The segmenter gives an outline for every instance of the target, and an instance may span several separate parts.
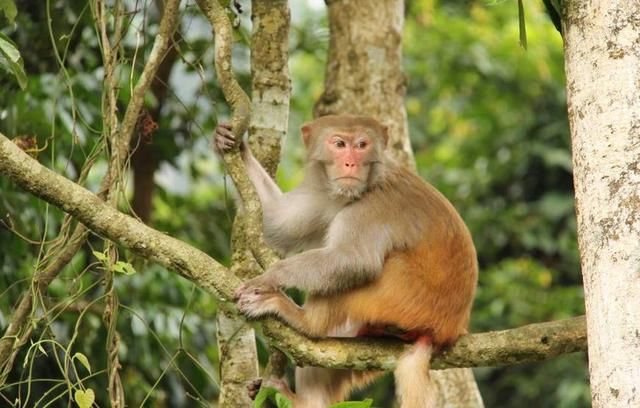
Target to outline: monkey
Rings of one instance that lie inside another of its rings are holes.
[[[300,131],[307,151],[306,173],[301,185],[284,194],[255,158],[247,144],[237,141],[229,125],[221,124],[216,128],[214,146],[220,154],[239,146],[249,176],[255,187],[263,209],[264,235],[268,244],[285,257],[268,268],[265,273],[242,284],[234,293],[238,309],[251,319],[272,314],[310,337],[345,337],[391,335],[414,344],[399,358],[395,371],[397,395],[402,408],[429,408],[435,404],[434,390],[429,377],[429,364],[432,353],[454,343],[459,336],[466,333],[477,283],[478,269],[476,252],[469,230],[451,203],[433,186],[393,160],[387,152],[388,128],[374,118],[350,115],[328,115],[304,124]],[[347,397],[352,389],[366,385],[381,373],[311,367],[297,368],[295,376],[295,394],[283,383],[274,383],[293,403],[296,408],[324,408]],[[301,308],[284,293],[283,288],[298,288],[306,292],[307,298]]]

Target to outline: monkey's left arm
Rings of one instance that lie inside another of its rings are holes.
[[[266,292],[278,290],[283,287],[296,287],[313,294],[333,293],[351,288],[372,280],[381,272],[385,257],[396,245],[393,241],[393,225],[381,219],[375,221],[369,216],[362,218],[350,212],[336,216],[329,229],[325,247],[305,251],[276,263],[262,275],[247,282],[238,289],[236,296],[241,297],[243,293],[254,292]]]

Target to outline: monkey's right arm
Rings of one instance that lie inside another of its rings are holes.
[[[249,147],[241,140],[239,144],[239,148],[250,179],[255,187],[260,200],[263,207],[267,204],[278,199],[282,196],[281,190],[253,155]],[[217,152],[221,154],[232,149],[236,146],[237,142],[229,124],[221,123],[216,127],[214,139],[214,146]]]
[[[322,209],[322,203],[303,190],[297,190],[284,194],[255,157],[248,146],[240,140],[239,148],[250,179],[255,187],[263,209],[265,237],[271,246],[284,254],[300,248],[301,243],[307,243],[315,240],[315,235],[320,233],[321,226],[328,224],[319,218],[327,211]],[[217,152],[221,154],[234,148],[237,142],[229,124],[221,123],[216,128],[214,139],[214,145]]]

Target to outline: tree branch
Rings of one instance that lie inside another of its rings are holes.
[[[30,157],[4,136],[0,134],[0,173],[8,177],[24,189],[70,214],[95,232],[117,243],[186,277],[205,290],[224,299],[231,299],[234,288],[241,283],[239,279],[213,259],[199,250],[149,227],[107,205],[91,192],[46,168]],[[566,353],[586,350],[586,329],[584,317],[530,325],[510,330],[464,335],[451,349],[433,358],[433,368],[509,365],[545,360]],[[310,339],[301,335],[279,321],[267,318],[263,323],[263,330],[275,346],[286,352],[300,365],[312,365],[339,368],[374,369],[392,369],[397,358],[404,349],[404,345],[396,341],[357,339]]]
[[[211,24],[214,31],[216,49],[215,54],[215,63],[216,73],[225,98],[232,108],[233,113],[231,121],[232,130],[238,141],[242,138],[248,127],[250,116],[250,100],[240,86],[234,76],[232,70],[231,50],[233,41],[233,33],[231,24],[223,8],[217,0],[197,0],[198,5]],[[253,253],[260,265],[264,268],[278,260],[277,255],[266,244],[262,236],[262,211],[259,199],[252,183],[248,177],[244,163],[238,150],[233,150],[224,154],[223,158],[227,169],[241,197],[247,216],[247,235],[253,242]]]

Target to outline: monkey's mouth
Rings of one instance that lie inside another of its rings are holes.
[[[337,177],[333,180],[336,181],[338,181],[342,183],[352,184],[353,183],[359,183],[363,181],[360,178],[352,176],[343,176],[341,177]]]

